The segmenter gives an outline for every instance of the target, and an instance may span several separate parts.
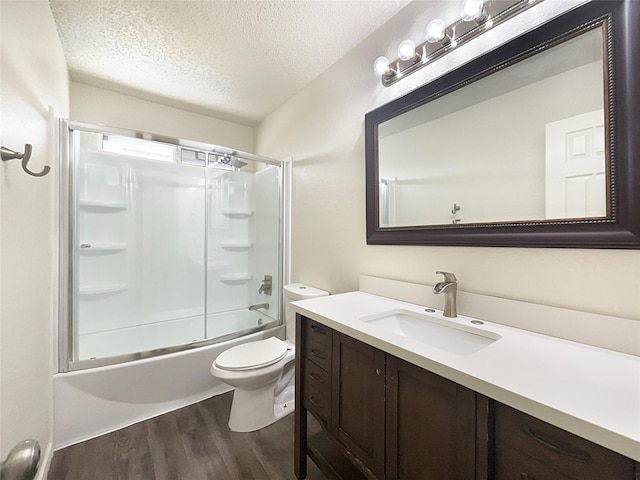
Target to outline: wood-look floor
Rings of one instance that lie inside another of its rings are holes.
[[[48,477],[49,480],[282,480],[296,479],[293,472],[294,414],[256,432],[246,433],[231,432],[227,425],[232,396],[230,392],[175,411],[55,452]],[[323,476],[314,464],[309,460],[309,480],[325,480]]]

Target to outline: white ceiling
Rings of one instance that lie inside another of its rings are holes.
[[[110,0],[50,0],[50,5],[58,30],[72,80],[248,125],[254,125],[323,72],[410,2],[406,0],[213,0],[206,1]]]

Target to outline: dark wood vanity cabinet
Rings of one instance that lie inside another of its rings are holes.
[[[296,394],[297,407],[296,412],[296,474],[300,480],[306,476],[306,411],[312,413],[320,422],[341,454],[356,467],[361,478],[376,480],[471,480],[475,479],[476,395],[470,390],[394,357],[380,350],[300,316],[298,326]],[[351,472],[347,480],[356,480]]]
[[[640,463],[490,399],[469,389],[299,315],[296,348],[295,472],[298,479],[306,478],[306,456],[310,456],[329,479],[412,480],[640,480]],[[307,438],[307,410],[316,417],[325,430],[311,439]]]

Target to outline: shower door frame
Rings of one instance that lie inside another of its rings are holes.
[[[62,373],[124,363],[197,348],[227,341],[257,332],[284,325],[284,307],[282,291],[277,292],[279,318],[271,322],[248,329],[218,337],[172,346],[145,351],[91,359],[77,360],[78,343],[75,339],[78,328],[78,320],[76,308],[77,276],[76,236],[77,230],[76,166],[79,159],[75,158],[73,132],[77,130],[93,133],[108,134],[159,142],[176,146],[179,153],[181,148],[206,152],[207,158],[203,167],[206,180],[210,154],[227,155],[280,167],[279,198],[279,220],[278,237],[279,243],[278,274],[281,287],[289,281],[289,256],[290,208],[291,194],[288,190],[291,185],[291,159],[278,160],[226,147],[145,132],[72,121],[60,118],[59,123],[59,228],[58,251],[59,278],[58,329],[58,372]],[[205,233],[204,305],[203,327],[206,337],[207,311],[207,256],[208,246]],[[205,231],[208,232],[208,184],[205,180]],[[175,163],[182,163],[178,157]]]

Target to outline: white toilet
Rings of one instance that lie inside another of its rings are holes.
[[[284,286],[286,342],[274,337],[243,344],[228,349],[217,357],[210,369],[212,375],[235,388],[229,420],[229,429],[238,432],[249,432],[263,428],[294,411],[294,368],[295,314],[289,305],[293,301],[330,295],[325,291],[297,283]]]

